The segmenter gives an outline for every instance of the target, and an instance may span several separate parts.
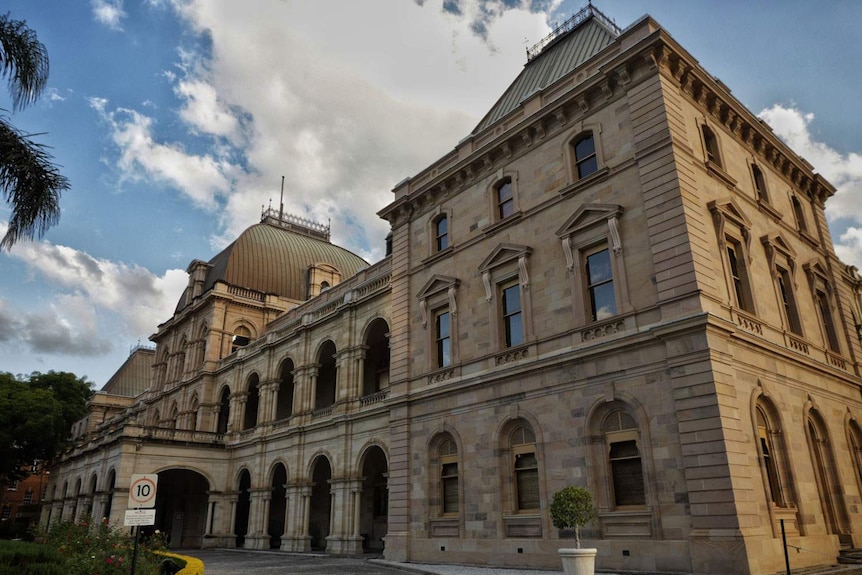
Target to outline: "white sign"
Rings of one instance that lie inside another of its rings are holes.
[[[156,509],[133,509],[131,510],[126,510],[125,515],[124,526],[128,527],[131,526],[150,526],[155,525]]]
[[[131,483],[129,491],[128,508],[132,509],[145,508],[151,508],[155,507],[156,493],[158,478],[158,474],[137,474],[131,476]]]

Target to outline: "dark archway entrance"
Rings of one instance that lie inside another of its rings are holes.
[[[327,543],[326,538],[330,533],[331,501],[331,490],[330,481],[332,476],[330,463],[326,457],[320,456],[315,461],[312,474],[312,480],[313,484],[310,504],[311,506],[309,517],[309,534],[311,538],[311,549],[325,551]]]
[[[248,531],[248,524],[250,508],[250,491],[251,483],[249,471],[244,468],[240,475],[238,488],[239,496],[236,506],[236,511],[234,529],[234,533],[236,537],[236,548],[243,548],[245,541],[245,537]]]
[[[384,547],[384,537],[388,531],[388,466],[385,454],[380,447],[373,446],[365,454],[362,469],[363,483],[360,522],[360,533],[363,537],[364,541],[363,545],[367,551],[381,551]]]
[[[273,470],[271,488],[271,496],[269,506],[269,518],[268,533],[270,537],[270,549],[280,549],[281,539],[284,532],[284,525],[286,505],[286,491],[287,475],[286,470],[283,464],[278,463]]]
[[[193,547],[200,547],[205,528],[209,483],[204,476],[194,471],[181,469],[169,469],[159,473],[156,502],[156,523],[154,527],[166,534],[170,548]]]

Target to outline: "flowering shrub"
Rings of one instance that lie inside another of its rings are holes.
[[[128,575],[132,563],[134,544],[134,537],[123,532],[119,526],[113,526],[106,520],[93,523],[86,517],[76,522],[63,521],[53,524],[43,535],[46,544],[57,549],[65,559],[68,575]],[[163,538],[157,532],[154,536],[140,540],[135,574],[142,575],[158,575],[160,558],[151,551],[165,549]]]

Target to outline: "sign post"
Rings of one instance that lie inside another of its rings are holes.
[[[140,526],[155,525],[155,506],[158,474],[136,474],[131,477],[129,493],[128,508],[125,514],[124,526],[132,526],[135,532],[135,538],[131,570],[130,574],[135,575],[136,562],[138,549]]]

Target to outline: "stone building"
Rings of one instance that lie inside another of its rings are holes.
[[[862,546],[862,377],[862,277],[835,256],[823,208],[835,189],[777,137],[649,16],[621,30],[590,5],[529,51],[527,65],[476,128],[448,154],[394,188],[394,201],[379,212],[392,226],[390,251],[372,266],[328,242],[327,229],[272,213],[209,262],[191,262],[188,287],[172,318],[158,327],[150,386],[85,426],[54,472],[43,519],[67,518],[87,500],[96,514],[121,519],[132,473],[159,473],[157,521],[176,545],[354,553],[377,549],[393,560],[559,567],[556,548],[567,545],[546,512],[554,492],[571,483],[591,489],[599,516],[585,536],[598,550],[598,568],[693,573],[772,573],[783,569],[782,527],[790,543],[804,550],[792,556],[794,568],[833,562],[842,550]]]

